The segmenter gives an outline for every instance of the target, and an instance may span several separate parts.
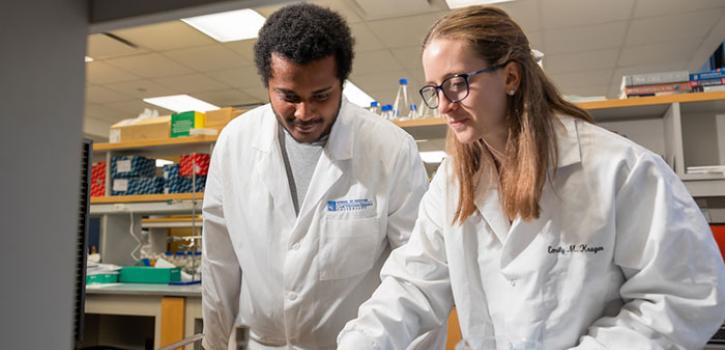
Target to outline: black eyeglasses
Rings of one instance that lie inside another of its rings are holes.
[[[430,84],[422,87],[419,91],[424,103],[430,108],[434,109],[438,107],[439,103],[438,90],[442,91],[445,97],[452,103],[460,102],[466,98],[469,94],[469,80],[476,75],[495,71],[507,65],[510,61],[500,64],[484,68],[473,72],[457,74],[447,78],[439,85]]]

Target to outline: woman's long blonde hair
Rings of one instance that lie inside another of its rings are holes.
[[[508,97],[506,118],[507,138],[500,166],[500,194],[503,209],[509,218],[519,216],[525,220],[538,219],[540,212],[539,203],[549,168],[556,169],[558,158],[553,120],[556,113],[591,121],[591,117],[586,111],[563,99],[554,85],[545,74],[532,55],[528,40],[523,31],[502,9],[489,6],[471,6],[451,13],[437,21],[429,31],[424,41],[423,48],[436,38],[463,40],[489,65],[513,62],[519,65],[521,72],[520,84],[515,94]],[[476,211],[475,202],[476,191],[485,191],[477,186],[484,169],[492,170],[495,165],[485,153],[489,152],[483,139],[471,144],[461,144],[449,130],[447,140],[447,152],[452,155],[454,173],[460,184],[458,204],[453,221],[461,223]]]

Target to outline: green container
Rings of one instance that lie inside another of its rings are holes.
[[[143,266],[124,266],[120,271],[120,282],[125,283],[135,283],[158,284],[167,284],[171,282],[176,282],[180,281],[180,268],[159,268]]]
[[[194,128],[204,128],[204,114],[200,112],[188,111],[190,112],[175,113],[171,115],[170,137],[173,138],[177,137],[190,136],[190,130]]]
[[[117,273],[110,273],[106,274],[86,275],[86,284],[97,284],[112,283],[116,283],[118,282],[119,274]]]

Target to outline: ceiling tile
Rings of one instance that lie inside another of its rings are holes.
[[[379,50],[384,48],[381,42],[373,33],[368,27],[367,24],[360,22],[362,23],[354,23],[350,24],[351,33],[355,41],[354,49],[356,53],[367,51]]]
[[[223,46],[231,49],[239,55],[241,55],[246,61],[250,62],[254,62],[254,46],[256,42],[256,39],[249,39],[251,40],[246,40],[224,43]]]
[[[497,4],[503,9],[526,31],[538,31],[541,27],[539,11],[539,0],[525,0],[523,1],[514,1]]]
[[[133,99],[133,96],[125,95],[109,89],[105,88],[101,86],[91,85],[86,85],[86,101],[89,103],[103,103],[125,101]]]
[[[693,40],[689,41],[682,41],[666,42],[653,45],[642,46],[627,48],[623,49],[618,62],[618,66],[626,66],[646,64],[657,64],[662,63],[688,61],[700,44],[702,40]]]
[[[362,22],[361,16],[358,13],[354,8],[343,1],[337,0],[313,0],[312,2],[321,6],[329,8],[337,12],[346,19],[347,22],[352,23]]]
[[[248,65],[252,62],[244,58],[229,48],[221,45],[214,45],[210,46],[199,47],[175,50],[164,52],[163,55],[172,60],[201,72],[228,69]]]
[[[205,91],[218,90],[229,88],[227,85],[212,79],[202,74],[190,74],[192,75],[187,75],[154,79],[153,82],[165,87],[175,90],[182,90],[188,93],[196,93]]]
[[[393,104],[397,92],[397,88],[389,88],[387,89],[380,89],[376,90],[366,91],[372,98],[379,102],[380,106],[387,104]]]
[[[695,11],[703,9],[717,8],[721,8],[725,7],[725,1],[721,0],[697,0],[693,1],[677,0],[638,0],[635,9],[634,14],[635,18],[650,17],[673,14],[683,14],[691,11]]]
[[[525,35],[526,35],[528,40],[529,40],[529,44],[530,48],[535,49],[536,49],[545,53],[547,52],[547,49],[545,45],[543,32],[526,32]]]
[[[83,121],[83,129],[84,137],[90,138],[95,142],[107,142],[109,130],[114,121],[113,119],[100,118],[89,116],[84,116]]]
[[[544,29],[550,29],[576,26],[597,24],[625,20],[629,18],[634,4],[634,0],[610,0],[606,1],[596,0],[542,0],[540,5],[542,10],[543,23]]]
[[[577,96],[608,96],[609,85],[583,85],[585,86],[571,87],[562,87],[560,93],[564,95]]]
[[[543,62],[546,73],[561,73],[574,72],[588,70],[594,70],[606,68],[615,68],[619,52],[619,49],[606,49],[601,50],[573,53],[568,54],[550,55],[545,56]]]
[[[196,94],[193,96],[218,106],[221,107],[259,103],[263,103],[266,99],[263,100],[252,96],[240,90],[234,89],[222,89],[224,90],[208,91]]]
[[[545,54],[554,54],[587,51],[620,47],[624,41],[626,29],[626,22],[616,22],[612,23],[602,24],[574,28],[549,30],[545,32]]]
[[[614,69],[604,69],[602,70],[595,70],[579,72],[567,73],[549,74],[549,75],[558,87],[563,90],[569,91],[573,88],[592,86],[600,86],[609,84]]]
[[[88,83],[95,84],[101,84],[139,79],[140,77],[122,69],[110,65],[104,62],[95,61],[86,64],[86,78]]]
[[[381,95],[375,96],[383,101],[390,101],[386,103],[391,103],[395,98],[399,84],[400,77],[405,77],[409,79],[408,90],[409,96],[413,97],[420,85],[420,81],[409,76],[410,72],[403,70],[399,71],[383,73],[379,72],[360,75],[356,74],[351,77],[350,80],[363,90],[369,94],[374,91],[392,91],[391,95],[385,96]],[[418,101],[410,101],[414,103]]]
[[[392,48],[418,45],[422,45],[422,42],[429,29],[438,18],[442,16],[442,12],[417,16],[403,17],[392,19],[373,21],[368,22],[368,26],[373,33],[388,47]]]
[[[134,81],[124,82],[118,83],[106,84],[105,87],[122,94],[135,97],[136,99],[155,97],[182,94],[188,91],[182,86],[178,86],[174,87],[161,85],[150,80],[138,80]]]
[[[157,110],[159,115],[169,115],[173,113],[172,111],[153,105],[146,103],[141,100],[134,100],[125,102],[111,103],[104,105],[115,110],[122,112],[122,119],[131,118],[136,118],[139,114],[143,113],[145,109]]]
[[[256,66],[249,66],[228,70],[210,72],[204,73],[209,77],[235,88],[260,88],[263,86],[261,79],[256,70]]]
[[[112,108],[105,104],[101,104],[87,103],[85,107],[85,117],[95,118],[98,119],[112,121],[116,121],[127,115],[125,112]]]
[[[88,44],[87,55],[95,59],[102,59],[108,57],[116,57],[135,54],[143,53],[147,51],[140,48],[133,48],[110,37],[103,34],[93,34],[88,37]]]
[[[162,51],[174,49],[217,44],[215,40],[198,31],[180,20],[114,31],[114,34],[135,44],[143,48],[151,49],[154,51]]]
[[[684,40],[705,37],[715,24],[722,17],[723,10],[718,9],[716,10],[711,10],[650,18],[638,19],[631,22],[625,42],[627,46],[643,45],[650,44],[678,39]]]
[[[412,79],[420,84],[422,84],[426,81],[424,72],[421,66],[419,69],[408,69],[408,74],[411,78]],[[412,86],[415,90],[419,89],[422,85],[420,86]]]
[[[385,49],[386,50],[373,51],[357,53],[353,65],[353,72],[356,74],[364,74],[376,72],[382,72],[399,71],[404,68],[399,64],[397,62],[389,50]]]
[[[422,47],[419,45],[415,45],[417,46],[405,47],[391,49],[393,55],[397,61],[405,69],[416,70],[422,69],[421,57],[422,51]]]
[[[192,70],[173,61],[158,53],[148,54],[124,57],[107,60],[106,63],[123,69],[145,78],[153,78],[186,74],[193,73]]]
[[[267,18],[273,13],[285,6],[288,5],[283,3],[284,4],[272,5],[262,6],[254,8],[254,10],[264,17]]]
[[[267,90],[262,87],[257,87],[259,88],[242,88],[241,90],[246,94],[257,99],[263,103],[268,103],[269,101]]]

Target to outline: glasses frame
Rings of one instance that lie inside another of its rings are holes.
[[[444,97],[451,103],[457,103],[463,101],[470,93],[470,79],[478,74],[494,72],[506,66],[506,65],[512,61],[510,60],[503,63],[480,69],[472,72],[455,74],[443,80],[440,85],[430,84],[425,85],[419,89],[419,93],[423,101],[429,108],[434,109],[440,105],[440,101],[439,92],[442,92]],[[443,87],[450,79],[460,78],[464,78],[466,89],[465,95],[459,99],[451,99],[446,93]],[[424,94],[424,90],[429,89],[434,88],[436,98],[435,105],[429,104]]]

